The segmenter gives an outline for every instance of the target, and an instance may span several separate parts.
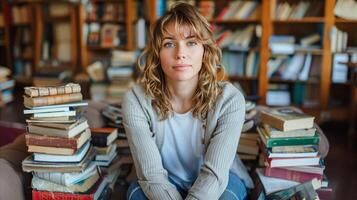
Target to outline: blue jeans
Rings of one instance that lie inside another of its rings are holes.
[[[229,179],[227,187],[219,199],[220,200],[246,200],[247,198],[247,191],[245,186],[242,180],[235,174],[231,172],[229,174]],[[127,192],[127,200],[148,200],[144,193],[140,187],[137,181],[133,181],[130,185]],[[180,187],[174,183],[172,182],[174,184],[181,195],[184,199],[187,195],[187,191],[184,190]]]

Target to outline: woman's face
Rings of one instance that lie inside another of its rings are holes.
[[[168,82],[177,82],[186,81],[194,83],[198,81],[198,74],[202,66],[202,61],[204,50],[203,45],[192,35],[190,30],[188,26],[183,26],[179,28],[179,33],[176,32],[174,23],[170,23],[167,27],[167,33],[164,37],[160,51],[160,60],[163,71]]]

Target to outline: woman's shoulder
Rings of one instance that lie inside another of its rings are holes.
[[[134,84],[132,88],[125,93],[124,96],[123,101],[129,101],[134,102],[132,101],[140,102],[141,104],[145,103],[146,104],[150,104],[151,98],[149,98],[148,94],[147,96],[144,89],[142,85],[137,83],[135,84]]]
[[[221,81],[223,82],[219,82],[219,86],[220,86],[222,90],[222,95],[221,93],[222,100],[235,99],[241,103],[245,101],[244,98],[244,96],[240,90],[235,87],[232,83],[225,81]]]

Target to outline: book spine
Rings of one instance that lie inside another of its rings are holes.
[[[79,84],[67,84],[67,85],[56,87],[25,87],[25,94],[26,94],[31,97],[48,96],[53,95],[68,94],[77,93],[81,92],[81,88]]]
[[[32,190],[32,200],[48,200],[52,199],[61,200],[93,200],[94,195],[92,194],[75,194],[58,192],[42,191],[36,190]]]
[[[24,96],[24,105],[27,107],[31,107],[44,106],[60,104],[68,103],[73,102],[82,101],[82,94],[80,93],[74,93],[72,94],[67,94],[50,96],[40,97],[31,98],[31,97]]]
[[[266,167],[264,172],[265,176],[283,179],[286,179],[302,183],[305,182],[309,181],[315,178],[322,180],[322,178],[323,178],[321,174],[308,173],[296,171],[288,170],[287,169],[275,168]]]
[[[106,147],[107,145],[107,137],[103,135],[96,135],[92,133],[91,138],[91,142],[94,146],[101,147]]]
[[[30,134],[26,134],[25,136],[26,140],[26,145],[44,146],[48,147],[69,148],[76,150],[78,145],[77,142],[76,138],[67,138],[53,137],[37,135]]]
[[[309,137],[291,138],[281,138],[277,139],[277,138],[267,140],[267,147],[284,146],[304,145],[318,145],[320,140],[319,137],[313,136],[314,137]]]

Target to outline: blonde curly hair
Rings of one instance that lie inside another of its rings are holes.
[[[142,73],[140,81],[147,95],[151,97],[153,106],[157,112],[160,120],[164,120],[172,113],[173,109],[170,100],[171,94],[166,84],[165,75],[160,64],[160,50],[162,47],[162,43],[164,36],[168,33],[167,28],[169,24],[174,23],[177,34],[181,26],[188,26],[191,32],[197,39],[199,43],[203,43],[204,51],[202,62],[202,67],[198,75],[198,85],[193,98],[194,105],[192,110],[193,116],[202,120],[206,118],[208,111],[214,107],[215,103],[222,91],[218,84],[217,73],[219,70],[223,70],[221,63],[221,58],[222,54],[220,49],[216,44],[209,23],[193,6],[186,3],[179,3],[174,6],[153,24],[150,31],[149,44],[139,58],[138,65]]]

